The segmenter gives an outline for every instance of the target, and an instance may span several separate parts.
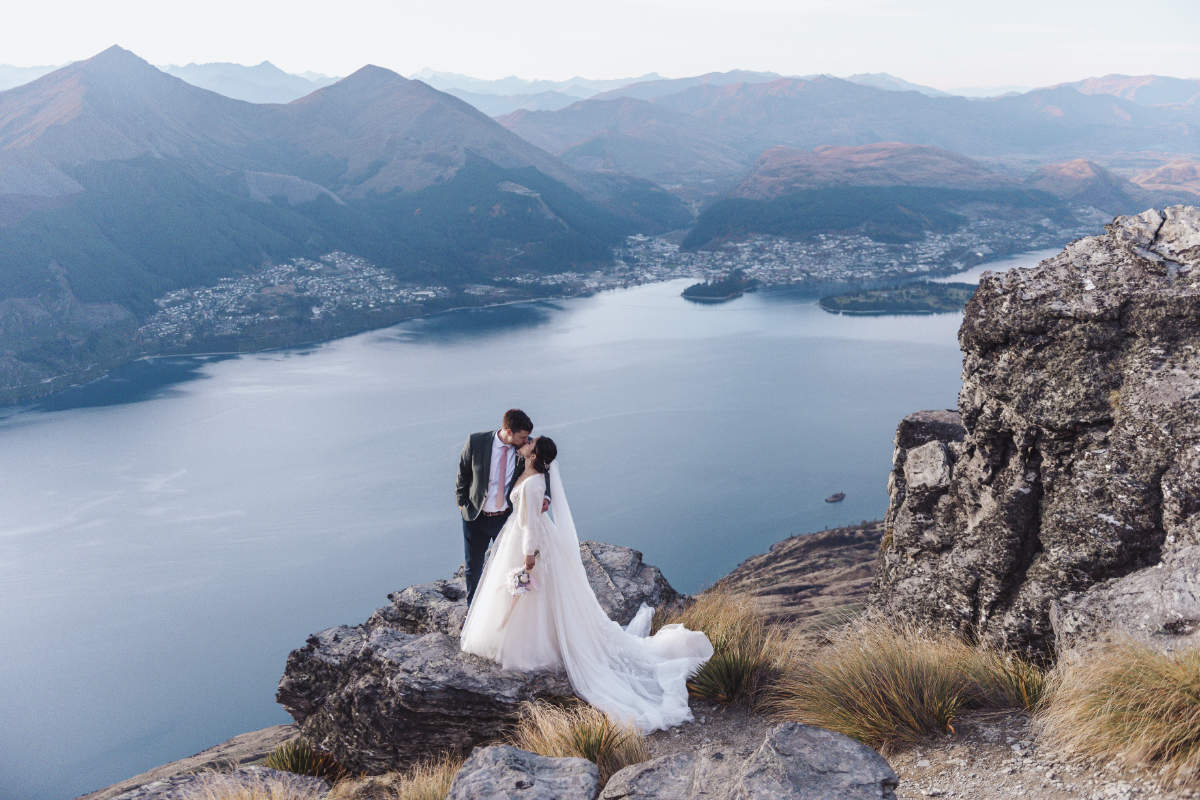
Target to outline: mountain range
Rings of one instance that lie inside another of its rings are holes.
[[[68,318],[107,320],[124,326],[155,311],[157,299],[175,288],[208,285],[275,260],[344,250],[379,264],[403,280],[456,285],[495,276],[604,262],[626,234],[683,227],[691,217],[678,199],[643,179],[580,173],[512,133],[464,101],[372,65],[289,104],[254,104],[206,91],[160,70],[117,46],[0,94],[0,300],[9,302],[0,335],[0,383],[29,383],[28,364],[51,363],[64,351],[88,358],[90,329],[67,326]],[[58,319],[56,326],[20,321]],[[92,340],[107,353],[112,342]]]
[[[457,287],[520,275],[610,264],[612,248],[631,234],[675,232],[693,249],[755,232],[794,237],[840,232],[911,243],[927,233],[960,231],[968,219],[1070,219],[1074,206],[1111,216],[1168,200],[1193,199],[1200,190],[1200,107],[1186,80],[1113,76],[986,100],[951,96],[885,75],[786,77],[764,72],[735,71],[672,79],[543,82],[470,80],[442,72],[425,77],[503,106],[518,98],[547,105],[493,117],[457,96],[380,67],[366,66],[343,78],[290,75],[265,62],[254,67],[216,63],[159,69],[118,46],[0,92],[0,397],[16,386],[36,394],[40,383],[131,355],[132,334],[170,292],[252,273],[266,263],[343,251],[377,265],[403,283]]]
[[[1030,175],[989,164],[940,148],[894,141],[858,146],[822,146],[809,151],[783,146],[768,149],[734,187],[705,206],[683,243],[692,249],[757,233],[795,238],[833,233],[866,235],[878,241],[913,242],[927,233],[949,233],[977,221],[1002,219],[1032,228],[1037,217],[1062,220],[1065,227],[1077,224],[1076,210],[1085,209],[1104,218],[1150,206],[1197,200],[1185,190],[1139,185],[1083,158],[1044,164]]]
[[[350,250],[393,265],[400,274],[513,271],[531,266],[552,252],[555,265],[601,255],[614,236],[659,224],[680,224],[679,202],[644,182],[583,175],[510,132],[464,102],[381,68],[371,66],[289,104],[251,104],[202,90],[157,69],[127,51],[115,47],[0,95],[0,193],[7,246],[1,254],[0,293],[36,284],[51,260],[63,265],[82,299],[115,300],[143,308],[164,289],[253,265],[262,259],[320,248]],[[647,193],[636,209],[619,198],[630,190]],[[525,252],[516,262],[500,254],[515,244]],[[529,189],[527,194],[498,188],[505,180]],[[454,247],[447,247],[447,233],[431,231],[454,226]],[[98,234],[84,245],[78,240],[92,229]],[[180,238],[195,238],[195,253]]]
[[[1073,88],[1083,94],[1115,96],[1138,104],[1155,106],[1194,105],[1200,100],[1200,80],[1151,75],[1133,76],[1111,74],[1100,77],[1096,77],[1061,85]]]
[[[503,96],[508,95],[525,95],[554,92],[578,98],[584,98],[629,84],[659,80],[664,77],[655,73],[648,73],[638,77],[607,79],[591,79],[578,76],[563,80],[537,80],[525,79],[514,76],[494,80],[482,79],[459,73],[435,71],[430,69],[422,69],[411,76],[443,91],[458,89],[481,95]]]
[[[232,98],[255,103],[287,103],[335,82],[338,78],[316,74],[298,75],[285,72],[267,60],[252,66],[229,63],[212,63],[163,66],[162,70],[191,84]]]
[[[1151,150],[1188,157],[1200,153],[1200,106],[1149,106],[1107,94],[1086,94],[1066,85],[1012,96],[972,100],[959,97],[931,97],[915,91],[888,91],[828,76],[810,78],[782,78],[756,83],[678,82],[651,82],[642,93],[634,86],[620,90],[625,96],[613,99],[600,95],[556,111],[518,111],[499,118],[506,127],[580,169],[603,169],[636,175],[703,195],[714,196],[731,187],[767,148],[783,145],[804,150],[826,145],[855,146],[889,140],[936,147],[974,157],[1033,163],[1082,157],[1119,164],[1126,153]],[[674,157],[668,161],[643,157],[670,141]]]

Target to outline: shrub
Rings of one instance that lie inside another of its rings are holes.
[[[601,711],[583,703],[575,703],[565,706],[554,705],[543,701],[524,702],[518,725],[510,738],[510,743],[517,747],[549,757],[582,757],[596,763],[599,769],[601,785],[605,783],[611,775],[623,767],[648,760],[649,754],[645,738],[632,727],[615,722]]]
[[[463,756],[453,753],[444,754],[421,761],[404,771],[389,772],[382,775],[347,778],[336,783],[325,800],[445,800],[455,776],[461,768],[464,761]]]
[[[1176,654],[1162,654],[1138,643],[1120,642],[1065,657],[1051,674],[1047,695],[1038,714],[1039,727],[1049,740],[1066,751],[1096,761],[1120,760],[1129,765],[1157,768],[1164,782],[1200,785],[1200,647]]]
[[[690,606],[670,616],[669,622],[682,624],[690,630],[703,630],[713,645],[714,654],[687,682],[691,694],[725,703],[741,702],[753,707],[758,703],[763,687],[770,681],[776,660],[774,648],[780,639],[766,624],[753,599],[746,595],[720,591],[709,591],[698,596]]]
[[[348,771],[331,756],[314,748],[304,738],[296,738],[282,744],[269,754],[264,763],[267,767],[298,774],[320,777],[334,782],[348,776]]]
[[[897,627],[877,621],[862,620],[833,635],[830,643],[808,658],[795,658],[771,688],[763,706],[781,717],[838,731],[884,752],[948,731],[960,709],[967,707],[1030,707],[1040,692],[1040,671],[1017,657],[971,647],[957,638],[930,636],[908,627]]]

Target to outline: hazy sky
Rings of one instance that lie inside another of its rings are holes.
[[[1112,72],[1200,77],[1200,0],[682,0],[609,0],[587,3],[564,0],[214,0],[180,2],[171,0],[7,0],[0,16],[0,64],[58,64],[87,57],[116,42],[156,64],[220,61],[254,64],[267,59],[286,70],[344,75],[369,62],[409,74],[423,67],[493,78],[509,75],[544,78],[628,76],[653,71],[674,77],[735,68],[770,70],[787,74],[885,72],[941,88],[974,85],[1041,85]]]

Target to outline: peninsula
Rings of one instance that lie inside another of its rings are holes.
[[[922,281],[893,286],[845,293],[824,297],[819,302],[821,308],[830,313],[857,315],[909,314],[924,314],[960,312],[976,289],[975,284],[954,282],[944,283]]]
[[[685,289],[681,294],[685,299],[700,303],[719,303],[728,301],[741,296],[747,291],[751,291],[760,284],[756,279],[748,277],[742,269],[735,269],[726,276],[722,278],[695,283]]]

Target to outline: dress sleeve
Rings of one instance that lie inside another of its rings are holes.
[[[525,480],[522,486],[522,548],[525,555],[532,555],[541,547],[542,525],[542,500],[545,494],[545,482],[535,475]]]

